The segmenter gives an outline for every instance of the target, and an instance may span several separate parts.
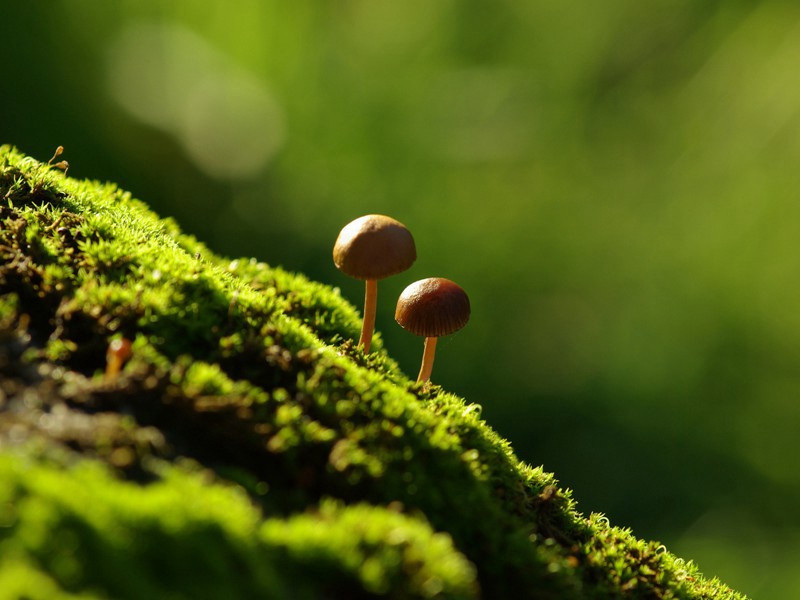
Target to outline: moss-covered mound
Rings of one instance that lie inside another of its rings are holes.
[[[585,518],[551,475],[522,463],[480,417],[480,407],[436,388],[424,389],[408,379],[381,349],[366,358],[350,341],[358,335],[359,314],[331,288],[256,261],[222,259],[113,185],[76,181],[5,146],[0,155],[0,598],[488,598],[744,598],[653,543],[640,541],[596,515]],[[133,354],[117,378],[104,378],[108,343],[121,336],[133,341]]]

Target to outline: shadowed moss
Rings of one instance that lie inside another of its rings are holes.
[[[206,487],[219,504],[252,502],[249,533],[232,535],[221,512],[203,521],[215,530],[213,537],[193,540],[179,535],[129,554],[132,572],[142,569],[163,546],[171,549],[174,573],[162,580],[147,580],[160,598],[167,589],[193,595],[178,582],[186,564],[227,564],[241,555],[265,565],[263,596],[283,598],[280,585],[295,582],[327,597],[707,598],[743,598],[718,582],[704,579],[692,563],[684,564],[655,542],[643,543],[595,515],[586,520],[551,475],[519,462],[508,444],[480,419],[480,407],[433,387],[426,390],[408,379],[381,349],[366,358],[352,343],[360,327],[358,313],[331,288],[250,259],[223,260],[114,186],[73,180],[6,147],[0,150],[0,360],[7,416],[0,428],[3,445],[32,444],[68,449],[88,462],[103,460],[126,484],[92,467],[97,486],[124,486],[132,494],[174,489],[181,484],[162,466],[187,456],[216,475]],[[45,551],[20,555],[14,566],[74,593],[93,590],[89,578],[66,588]],[[114,505],[110,493],[101,495],[111,526],[118,521],[137,537],[160,539],[170,536],[145,526],[129,503]],[[107,345],[117,335],[133,340],[133,356],[115,381],[102,377]],[[202,567],[214,581],[203,589],[229,589],[225,597],[250,597],[249,585],[261,585],[246,568],[236,582],[228,582],[217,567]],[[82,539],[74,549],[83,562],[114,537],[98,527],[90,544]],[[177,501],[170,511],[186,519],[193,513]],[[48,530],[52,523],[27,522],[18,527]],[[25,488],[32,499],[42,495],[38,488]],[[54,492],[48,503],[67,501]],[[68,477],[80,477],[81,464]],[[396,549],[391,540],[408,540]],[[110,594],[126,598],[124,588]]]

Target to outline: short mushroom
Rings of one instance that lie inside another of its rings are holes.
[[[351,277],[366,281],[365,305],[361,336],[358,344],[363,346],[365,354],[369,352],[374,329],[377,294],[377,281],[408,269],[416,259],[416,249],[412,235],[404,225],[395,219],[382,215],[366,215],[352,221],[342,229],[336,241],[333,251],[333,259],[337,268]]]
[[[110,381],[116,379],[125,361],[131,356],[132,350],[132,344],[127,338],[120,338],[114,340],[109,344],[106,355],[107,364],[105,374],[106,380]]]
[[[432,370],[437,339],[442,336],[451,334],[459,330],[469,321],[470,307],[469,299],[465,291],[455,283],[445,278],[428,278],[413,283],[404,289],[398,300],[395,319],[403,328],[418,336],[425,336],[424,354],[417,382],[429,381]]]

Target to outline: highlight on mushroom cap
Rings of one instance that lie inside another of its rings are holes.
[[[358,279],[381,279],[408,269],[416,259],[416,250],[414,241],[410,231],[401,223],[387,215],[364,215],[348,224],[341,230],[333,250],[333,259],[336,267],[351,277]]]
[[[428,278],[413,283],[406,287],[399,297],[396,310],[395,319],[402,327],[416,335],[428,337],[439,337],[451,334],[459,330],[469,321],[470,307],[469,299],[465,291],[453,281],[443,278]]]

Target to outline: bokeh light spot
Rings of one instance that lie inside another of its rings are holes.
[[[200,37],[185,28],[171,24],[140,22],[127,26],[108,49],[107,72],[107,89],[116,103],[132,117],[172,135],[199,169],[217,179],[239,179],[252,177],[267,165],[282,146],[285,138],[285,119],[278,103],[265,84],[256,77],[242,69]]]

